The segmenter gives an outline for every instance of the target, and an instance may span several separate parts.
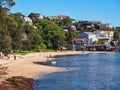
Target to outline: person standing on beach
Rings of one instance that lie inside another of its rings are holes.
[[[10,59],[10,55],[9,54],[5,55],[7,56],[7,59],[5,60],[9,60]]]
[[[14,60],[16,60],[16,55],[14,55]]]
[[[3,59],[3,54],[4,53],[0,52],[0,58]]]
[[[2,52],[0,52],[0,60],[2,56]]]

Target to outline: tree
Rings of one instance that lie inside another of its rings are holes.
[[[84,28],[85,27],[79,27],[81,26],[77,27],[77,30],[81,33],[85,31]]]
[[[12,40],[12,50],[21,50],[22,48],[23,42],[22,40],[23,36],[22,38],[22,34],[21,30],[17,29],[18,28],[14,28],[12,29],[11,29],[10,33]]]
[[[100,28],[100,25],[96,24],[94,24],[94,28],[97,30],[101,29]]]
[[[39,32],[41,35],[44,43],[48,49],[58,49],[60,45],[61,47],[64,43],[65,39],[65,33],[62,28],[60,28],[57,24],[50,22],[52,21],[46,20],[40,20],[42,19],[39,20],[34,24],[37,25]],[[61,39],[62,40],[61,43],[56,41],[58,41],[58,39]]]
[[[38,18],[37,16],[39,15],[36,13],[30,13],[28,17],[30,17],[32,20],[34,24],[35,22]]]
[[[10,54],[11,48],[11,37],[10,36],[6,34],[5,30],[0,30],[0,49],[6,56],[9,52]]]
[[[27,36],[26,40],[23,40],[23,49],[26,50],[33,50],[37,48],[41,43],[42,39],[40,35],[37,31],[37,29],[36,29],[32,26],[26,23],[24,27],[25,32],[24,30],[24,32]]]
[[[104,44],[103,40],[96,40],[98,41],[94,41],[93,44]]]
[[[64,19],[63,20],[65,26],[70,26],[72,24],[72,20],[68,17]]]
[[[15,4],[14,0],[0,0],[0,7],[9,9],[13,6],[15,5]]]
[[[5,54],[11,53],[10,52],[12,46],[11,45],[11,40],[12,42],[10,35],[9,34],[9,30],[7,29],[11,28],[11,25],[13,24],[10,24],[14,22],[13,18],[8,16],[8,11],[9,11],[11,7],[15,5],[15,2],[12,0],[0,0],[0,21],[1,19],[0,26],[0,50]]]

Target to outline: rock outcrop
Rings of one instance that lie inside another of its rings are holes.
[[[18,76],[10,78],[5,81],[1,83],[0,88],[0,90],[33,90],[33,84],[34,80],[31,78],[25,78],[21,76]]]

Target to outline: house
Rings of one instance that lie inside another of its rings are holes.
[[[49,16],[48,18],[51,20],[56,19],[60,19],[62,20],[69,17],[65,15],[59,15],[57,16]]]
[[[97,51],[95,50],[100,51],[106,50],[107,46],[104,44],[91,44],[93,45],[88,45],[86,46],[86,50],[93,51]]]
[[[33,25],[32,19],[31,19],[28,17],[24,17],[24,21],[30,23],[28,24]]]
[[[85,29],[86,29],[94,27],[93,23],[89,21],[78,21],[80,22],[76,23],[78,27],[79,27],[79,26],[84,28]]]
[[[48,18],[51,20],[56,19],[58,19],[58,16],[49,16]]]
[[[113,28],[113,25],[109,23],[105,23],[104,25],[103,23],[99,26],[104,29],[107,28],[111,28],[109,29]]]
[[[88,40],[85,38],[74,38],[72,41],[73,50],[84,50],[85,48],[88,44]]]
[[[100,25],[101,23],[101,21],[95,20],[97,21],[93,21],[91,22],[95,25]]]
[[[86,38],[88,41],[88,45],[86,47],[87,50],[111,50],[113,48],[110,43],[113,39],[114,35],[114,32],[110,30],[96,30],[98,31],[90,32],[84,32],[80,34],[80,38]],[[96,45],[92,43],[95,41],[99,41],[97,40],[101,40],[105,43],[103,44],[98,44]]]
[[[36,13],[37,18],[39,19],[43,19],[44,17],[42,14],[38,13]]]
[[[73,45],[72,43],[73,47],[73,50],[77,50],[78,51],[79,50],[84,51],[85,50],[94,51],[98,50],[97,51],[107,50],[107,46],[104,44],[88,44],[88,40],[85,38],[74,38],[72,41]]]
[[[86,38],[88,40],[88,44],[92,44],[93,42],[98,40],[97,36],[95,36],[97,35],[91,32],[84,32],[80,34],[80,38]]]
[[[71,30],[76,30],[76,27],[73,25],[70,26]]]
[[[114,32],[110,30],[99,30],[95,31],[92,33],[96,34],[97,38],[100,39],[106,39],[110,41],[113,40],[114,34]]]
[[[59,15],[58,18],[62,20],[68,17],[69,16],[63,15]]]

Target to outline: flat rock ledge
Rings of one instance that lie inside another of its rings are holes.
[[[34,80],[31,78],[27,78],[20,76],[17,76],[10,78],[5,81],[3,81],[0,85],[0,90],[33,90],[33,86]]]

